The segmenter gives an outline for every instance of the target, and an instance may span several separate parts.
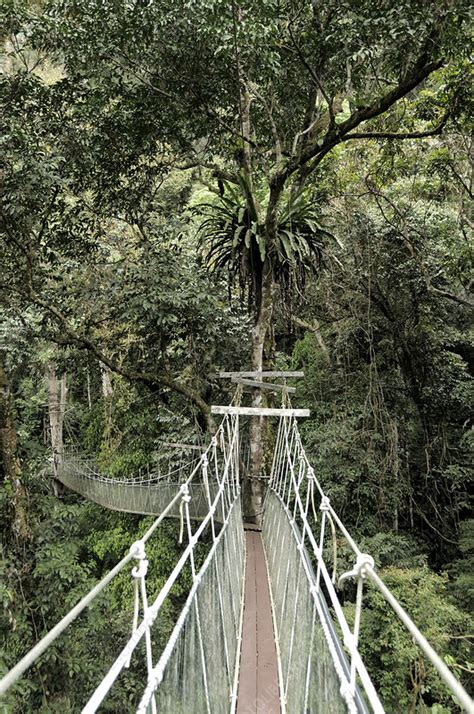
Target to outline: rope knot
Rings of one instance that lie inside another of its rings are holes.
[[[138,540],[131,545],[129,553],[134,556],[138,560],[142,560],[146,558],[145,545],[142,540]]]
[[[182,501],[185,503],[189,503],[191,499],[191,497],[189,493],[189,489],[188,484],[183,484],[180,489],[182,494]]]
[[[153,674],[149,681],[149,686],[151,685],[153,688],[153,692],[160,685],[163,679],[164,675],[164,668],[156,665],[153,671]]]
[[[351,578],[358,578],[365,579],[367,575],[367,568],[375,568],[375,563],[373,557],[366,553],[358,553],[357,557],[356,562],[352,570],[345,573],[341,575],[338,581],[338,587],[341,587],[344,581]]]
[[[359,553],[356,560],[355,569],[357,570],[359,577],[364,579],[367,574],[367,568],[375,568],[375,563],[374,558],[370,554],[364,553]]]
[[[130,553],[138,560],[138,564],[132,568],[132,576],[135,578],[141,578],[146,576],[148,567],[148,561],[146,557],[145,544],[141,539],[133,543],[130,549]]]
[[[351,685],[348,681],[342,681],[340,688],[340,693],[347,705],[351,706],[353,703],[353,693]]]
[[[321,500],[320,509],[323,512],[328,512],[330,509],[330,500],[327,496],[323,496]]]
[[[132,576],[138,579],[146,577],[148,568],[149,561],[146,559],[141,559],[138,566],[134,566],[132,570]]]

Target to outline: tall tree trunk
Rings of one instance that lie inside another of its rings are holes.
[[[48,370],[47,378],[48,398],[49,418],[51,434],[51,443],[53,454],[53,466],[55,479],[57,477],[58,469],[62,461],[64,448],[63,435],[64,418],[67,398],[67,385],[66,376],[64,373],[59,380],[56,373],[56,364],[50,363]]]
[[[111,372],[109,368],[101,362],[100,363],[102,382],[102,392],[104,408],[104,437],[107,444],[110,445],[112,430],[112,404],[113,388],[111,378]]]
[[[399,436],[398,423],[395,417],[392,422],[393,446],[393,465],[394,487],[394,508],[393,529],[397,534],[399,530],[399,517],[398,506],[401,488],[400,470],[399,447]]]
[[[275,243],[277,227],[277,211],[285,180],[281,175],[275,175],[270,182],[270,196],[265,217],[265,236],[267,256],[262,267],[261,290],[261,297],[257,317],[252,336],[252,366],[254,371],[263,371],[271,351],[273,339],[272,324],[273,316],[275,284],[271,250]],[[251,420],[250,431],[250,471],[244,483],[244,517],[248,522],[260,524],[262,513],[265,480],[262,471],[264,464],[264,456],[266,444],[266,420],[260,417],[256,417]],[[258,407],[262,405],[262,390],[255,390],[252,405]],[[267,344],[267,354],[264,352]]]
[[[91,385],[89,364],[88,362],[86,369],[86,382],[87,396],[88,408],[90,412],[92,409]]]
[[[265,417],[255,417],[251,419],[250,430],[250,469],[244,484],[244,516],[246,521],[259,524],[261,519],[264,490],[265,476],[262,472],[264,465],[266,422]],[[274,299],[274,288],[273,271],[271,261],[267,258],[263,266],[261,301],[252,337],[252,370],[261,372],[265,369],[268,356],[268,339],[271,334]],[[262,406],[262,390],[254,390],[252,406],[257,407]]]
[[[15,533],[22,542],[30,538],[28,522],[27,496],[22,480],[22,474],[20,461],[17,450],[17,435],[13,413],[12,400],[9,381],[4,366],[1,354],[0,355],[0,454],[1,458],[0,471],[0,484],[9,484],[13,492],[14,518],[13,524]]]

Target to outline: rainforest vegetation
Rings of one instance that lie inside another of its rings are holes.
[[[470,516],[469,485],[472,476],[474,347],[472,335],[472,117],[469,3],[464,0],[325,0],[4,0],[1,7],[0,420],[0,675],[6,671],[119,560],[151,519],[105,510],[55,483],[50,449],[79,448],[94,457],[109,475],[130,476],[157,459],[183,459],[173,443],[203,443],[214,427],[210,404],[227,404],[233,395],[217,371],[270,368],[304,370],[292,403],[312,411],[301,428],[313,465],[333,504],[414,620],[466,687],[471,686],[474,522]],[[132,583],[125,576],[43,656],[0,703],[1,712],[79,712],[131,629]],[[369,589],[361,634],[363,655],[388,712],[456,712],[453,699],[377,594]],[[245,500],[250,511],[260,508],[271,437],[257,421],[251,428],[252,459]],[[168,522],[149,553],[153,586],[157,592],[178,556],[177,524]],[[141,671],[131,668],[102,711],[133,712]],[[190,583],[183,582],[172,607],[157,625],[156,639],[166,636]]]

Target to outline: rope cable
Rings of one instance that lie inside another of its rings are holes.
[[[83,714],[95,713],[124,668],[128,668],[137,645],[144,638],[147,681],[137,712],[167,711],[179,701],[182,710],[219,711],[236,707],[239,655],[242,630],[244,544],[240,498],[239,455],[240,436],[238,416],[225,416],[203,454],[165,475],[191,470],[182,484],[164,481],[162,476],[143,479],[108,479],[94,472],[96,464],[77,452],[69,452],[64,475],[65,483],[81,483],[82,492],[92,499],[102,497],[96,489],[121,489],[121,497],[139,505],[140,485],[148,496],[166,485],[175,491],[160,514],[122,560],[0,681],[0,694],[6,691],[133,558],[137,561],[130,574],[134,580],[132,634],[83,709]],[[367,712],[367,707],[359,689],[358,681],[375,714],[383,714],[383,707],[358,649],[364,599],[364,580],[370,580],[388,602],[456,698],[468,712],[474,712],[474,704],[467,693],[420,632],[375,571],[373,557],[361,551],[329,501],[307,457],[295,417],[282,417],[279,422],[269,482],[264,504],[263,536],[278,643],[282,711],[320,710],[329,701],[339,702],[351,714]],[[146,580],[148,567],[145,546],[164,519],[178,512],[180,545],[187,531],[187,543],[161,590],[149,605]],[[169,640],[155,663],[153,652],[152,626],[185,567],[191,568],[192,587]],[[356,581],[355,618],[350,628],[336,591],[338,534],[342,536],[356,557],[353,568],[339,576],[338,587],[351,578]],[[203,565],[198,570],[195,549],[209,524],[213,542]],[[331,576],[325,561],[326,520],[331,528],[332,570]],[[232,401],[240,403],[244,387],[238,385]],[[292,405],[286,388],[282,390],[282,405]],[[203,514],[193,533],[192,512]],[[318,510],[322,511],[317,539],[313,528],[318,522]],[[214,522],[220,518],[223,526],[217,531]],[[323,679],[316,677],[316,670],[325,672]],[[316,488],[321,499],[317,509]],[[337,629],[342,635],[346,656]]]

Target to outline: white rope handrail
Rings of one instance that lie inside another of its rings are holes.
[[[136,564],[131,573],[135,584],[131,635],[82,710],[86,714],[95,713],[144,638],[146,683],[137,711],[142,714],[150,707],[152,714],[163,709],[157,706],[165,673],[179,643],[188,618],[193,618],[197,644],[193,661],[200,672],[201,708],[210,713],[215,690],[210,689],[213,676],[221,695],[228,693],[230,710],[235,711],[238,676],[238,658],[231,673],[235,648],[240,646],[242,631],[242,610],[238,616],[238,601],[242,607],[241,572],[236,584],[230,575],[243,569],[242,555],[239,463],[239,415],[226,415],[207,448],[200,456],[174,472],[190,468],[192,473],[178,486],[174,496],[140,539],[132,545],[126,556],[59,622],[25,656],[0,682],[0,695],[16,682],[47,648],[126,566],[135,558]],[[362,552],[331,504],[316,476],[305,452],[294,415],[280,418],[267,499],[276,520],[282,514],[278,529],[285,543],[293,543],[293,557],[283,558],[275,546],[270,569],[276,564],[275,588],[280,595],[277,631],[286,626],[289,663],[298,647],[296,632],[300,597],[311,604],[311,619],[319,618],[328,656],[334,665],[334,680],[340,688],[339,695],[351,714],[367,710],[357,686],[358,680],[375,714],[383,714],[384,710],[358,649],[365,584],[369,579],[381,593],[465,710],[474,714],[474,703],[461,685],[424,637],[376,572],[372,556]],[[184,549],[162,588],[151,604],[148,600],[146,581],[148,562],[145,546],[164,519],[177,509],[179,503]],[[184,569],[188,564],[192,579],[192,585],[184,606],[165,647],[154,663],[151,628]],[[338,585],[351,578],[356,582],[355,618],[352,628],[348,623],[336,591],[337,547],[336,528],[355,556],[355,567],[339,576]],[[207,656],[214,646],[207,633],[205,593],[215,595],[223,637],[221,645],[225,661],[224,674],[217,679]],[[87,462],[76,461],[84,466],[80,478],[130,486],[156,483],[164,478],[137,481],[105,478],[95,474]],[[212,537],[212,546],[199,570],[196,566],[195,548],[208,526]],[[192,531],[190,506],[197,481],[200,487],[198,498],[206,509],[196,530]],[[307,658],[300,696],[308,703],[312,655],[304,653]],[[333,553],[332,576],[324,560],[324,546],[329,526],[331,530]],[[288,663],[281,693],[283,712],[292,683]],[[237,628],[228,638],[224,619],[224,602]],[[332,622],[333,616],[340,629],[348,657],[343,652]],[[298,562],[292,590],[288,588],[290,564]],[[224,570],[229,578],[225,601],[221,577]],[[314,533],[311,518],[320,525],[318,534]],[[314,555],[316,573],[308,554]],[[272,538],[271,528],[267,526],[267,537]],[[333,611],[329,617],[328,603]],[[320,502],[314,503],[319,492]],[[217,531],[216,522],[223,526]]]
[[[4,694],[64,631],[88,606],[121,571],[135,558],[140,557],[139,552],[163,521],[182,498],[183,488],[187,489],[200,472],[203,457],[207,458],[212,451],[216,449],[219,434],[224,434],[224,426],[230,417],[224,417],[222,422],[207,449],[198,460],[199,462],[174,496],[139,541],[135,542],[122,560],[73,607],[1,680],[0,681],[0,695]],[[180,572],[189,555],[189,549],[192,549],[209,522],[215,511],[219,500],[225,487],[233,455],[232,450],[236,443],[235,439],[238,429],[234,427],[232,445],[229,449],[229,455],[224,461],[224,471],[220,485],[219,491],[214,500],[211,510],[204,519],[194,535],[193,540],[188,546],[179,560],[161,593],[150,608],[141,624],[135,631],[128,644],[131,655],[146,630],[150,626],[176,578],[171,582],[173,575]],[[217,456],[215,462],[217,468]]]
[[[200,583],[200,579],[196,578],[188,595],[185,606],[181,612],[171,636],[158,662],[155,666],[146,688],[143,694],[142,699],[137,710],[137,714],[144,714],[148,703],[153,693],[161,681],[167,664],[169,660],[178,637],[182,629],[187,616],[191,608],[193,600]],[[201,569],[201,575],[205,572],[213,558],[220,540],[224,535],[229,522],[230,513],[224,524],[218,537],[214,542]]]
[[[425,638],[376,572],[373,559],[369,555],[362,552],[329,501],[310,464],[303,446],[295,417],[282,417],[280,421],[270,481],[270,490],[277,497],[293,528],[297,518],[301,525],[301,540],[295,535],[297,542],[304,548],[306,540],[317,562],[316,590],[319,590],[319,578],[322,578],[345,643],[350,655],[350,688],[353,697],[355,691],[356,673],[359,677],[374,711],[380,712],[384,710],[357,649],[363,600],[363,583],[367,578],[376,586],[464,709],[474,714],[474,703],[463,687]],[[339,583],[349,578],[357,580],[357,591],[354,628],[351,632],[323,557],[325,514],[331,515],[332,525],[337,528],[356,557],[356,563],[353,569],[339,577]],[[301,492],[307,493],[307,502],[311,498],[314,484],[321,497],[322,518],[319,544],[308,521],[308,506],[303,503]]]
[[[236,436],[239,430],[234,427],[234,435],[230,444],[229,453],[225,456],[224,471],[221,483],[208,514],[203,520],[194,534],[190,536],[188,544],[160,592],[130,639],[124,647],[91,697],[82,711],[85,714],[93,714],[101,703],[129,660],[133,652],[146,632],[150,629],[166,599],[188,560],[192,557],[195,545],[214,515],[228,483],[227,478],[233,456],[233,448],[236,444]],[[187,486],[185,483],[181,488],[181,495],[187,498]],[[145,535],[146,539],[153,533],[155,523]],[[230,504],[229,513],[232,505]]]
[[[163,482],[168,481],[173,475],[187,471],[192,467],[199,468],[200,458],[199,456],[165,473],[156,475],[151,475],[146,478],[130,477],[132,478],[123,478],[109,477],[105,476],[97,470],[97,463],[94,459],[86,458],[84,459],[75,457],[71,458],[66,454],[59,466],[58,476],[61,481],[61,471],[67,470],[69,465],[80,464],[82,471],[77,476],[94,481],[105,483],[111,486],[116,485],[139,486]]]
[[[346,619],[336,592],[333,585],[331,577],[322,557],[322,554],[311,530],[308,528],[306,535],[318,561],[318,570],[324,581],[330,600],[332,606],[342,633],[344,642],[349,648],[352,638],[352,633]],[[358,651],[352,652],[357,671],[361,679],[364,689],[367,693],[370,699],[373,710],[376,714],[383,714],[384,710],[364,663]],[[286,513],[290,522],[294,522],[292,514],[278,493],[277,495],[281,506]],[[319,594],[319,586],[312,593],[318,608]],[[306,563],[304,561],[303,566],[305,569],[308,580],[313,579]],[[333,650],[331,652],[336,668],[339,669],[338,659]],[[331,645],[329,641],[328,643],[331,650]]]

